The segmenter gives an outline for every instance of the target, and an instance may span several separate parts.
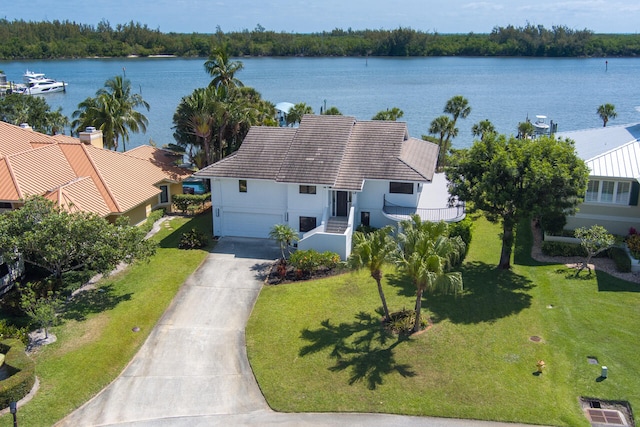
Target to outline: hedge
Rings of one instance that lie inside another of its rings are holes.
[[[608,254],[609,258],[613,260],[616,266],[617,271],[624,273],[631,272],[631,260],[629,256],[626,251],[622,248],[618,247],[613,247],[609,249]]]
[[[30,392],[35,382],[35,363],[25,352],[25,346],[20,340],[12,338],[0,341],[0,352],[5,354],[5,365],[11,375],[4,380],[0,381],[0,408],[8,407],[10,402],[20,400]]]
[[[542,254],[549,256],[561,256],[570,257],[575,256],[586,257],[587,253],[582,245],[563,242],[551,241],[545,241],[542,245]]]
[[[172,196],[172,202],[183,214],[188,212],[191,213],[195,213],[196,210],[200,209],[204,209],[206,202],[210,200],[211,193],[207,193],[202,195],[188,194],[176,194]]]

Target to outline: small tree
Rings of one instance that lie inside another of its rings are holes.
[[[576,273],[576,277],[585,267],[591,275],[591,270],[589,266],[591,259],[611,247],[615,242],[614,236],[607,231],[603,226],[594,225],[589,228],[583,227],[576,229],[574,233],[575,237],[579,239],[587,254],[581,266]]]
[[[291,254],[289,247],[293,244],[292,243],[299,240],[298,234],[293,228],[288,225],[284,224],[275,224],[271,229],[269,233],[269,238],[276,240],[280,247],[282,255],[282,260],[286,263],[285,248],[290,256]]]
[[[50,291],[44,296],[38,297],[36,292],[32,283],[28,283],[24,289],[21,289],[21,307],[25,312],[45,333],[45,339],[48,338],[48,329],[57,323],[57,315],[63,306],[63,302],[58,295]]]

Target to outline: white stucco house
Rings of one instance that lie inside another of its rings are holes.
[[[610,126],[599,128],[557,133],[556,137],[574,140],[578,156],[585,161],[590,171],[588,186],[584,201],[576,214],[567,218],[567,229],[590,226],[596,224],[603,226],[611,233],[624,236],[628,234],[630,226],[640,230],[640,208],[638,201],[640,186],[640,124],[629,124],[631,125]]]
[[[298,128],[266,127],[252,127],[236,153],[197,172],[196,177],[210,180],[212,196],[213,230],[215,236],[240,236],[265,238],[274,224],[287,224],[301,233],[298,248],[337,252],[344,260],[350,254],[352,233],[360,224],[377,227],[393,224],[413,213],[419,213],[424,219],[454,221],[464,218],[464,206],[449,206],[446,182],[442,174],[435,174],[438,145],[408,136],[406,124],[401,122],[359,121],[349,116],[305,115]]]

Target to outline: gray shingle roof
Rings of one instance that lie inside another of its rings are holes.
[[[426,182],[433,178],[438,151],[436,144],[409,137],[405,123],[384,121],[358,121],[348,116],[325,116],[305,115],[298,128],[252,127],[240,148],[235,154],[195,173],[200,177],[220,177],[252,179],[270,179],[280,182],[325,185],[344,190],[361,190],[365,179],[371,179]]]

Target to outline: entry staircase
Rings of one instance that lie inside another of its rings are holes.
[[[343,234],[348,227],[348,217],[344,216],[336,217],[330,217],[327,222],[326,228],[326,232],[336,234]]]

